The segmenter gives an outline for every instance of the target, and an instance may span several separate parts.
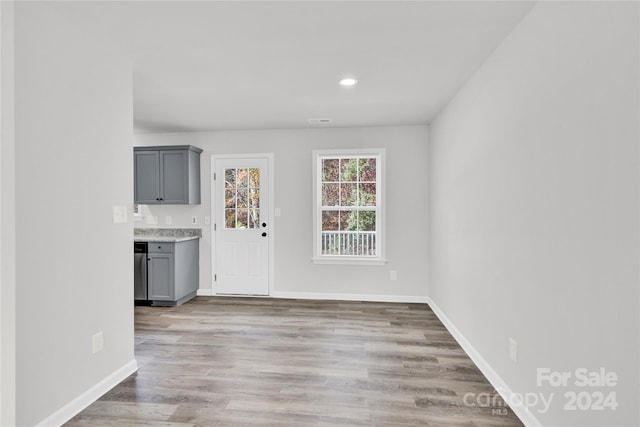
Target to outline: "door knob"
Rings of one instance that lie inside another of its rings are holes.
[[[262,234],[262,237],[266,237],[267,235],[266,231],[265,233],[264,231]]]

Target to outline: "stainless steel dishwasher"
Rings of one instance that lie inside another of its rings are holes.
[[[148,251],[146,242],[134,242],[134,295],[135,303],[139,305],[148,304],[147,267],[147,255]]]

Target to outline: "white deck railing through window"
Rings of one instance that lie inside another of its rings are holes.
[[[376,256],[376,231],[328,231],[322,233],[322,254],[330,256]]]

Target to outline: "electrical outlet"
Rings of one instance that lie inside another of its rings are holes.
[[[518,345],[516,341],[512,338],[509,338],[509,356],[511,360],[515,363],[517,363],[518,359]]]
[[[103,332],[102,331],[97,333],[92,336],[92,350],[93,354],[95,354],[103,350],[104,344],[103,336]]]
[[[197,218],[196,216],[192,216],[191,219],[191,224],[195,225],[196,223],[197,225]]]
[[[390,280],[395,281],[397,280],[397,271],[395,270],[391,270],[390,273]]]
[[[166,225],[171,225],[172,223],[172,218],[171,216],[167,216],[166,215],[165,220]]]

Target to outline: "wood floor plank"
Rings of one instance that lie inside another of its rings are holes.
[[[523,425],[509,408],[483,408],[465,404],[464,397],[467,393],[495,393],[486,379],[428,307],[422,304],[295,300],[259,298],[198,297],[179,307],[136,307],[135,346],[139,370],[68,422],[68,426],[258,426],[460,426],[509,427]]]

